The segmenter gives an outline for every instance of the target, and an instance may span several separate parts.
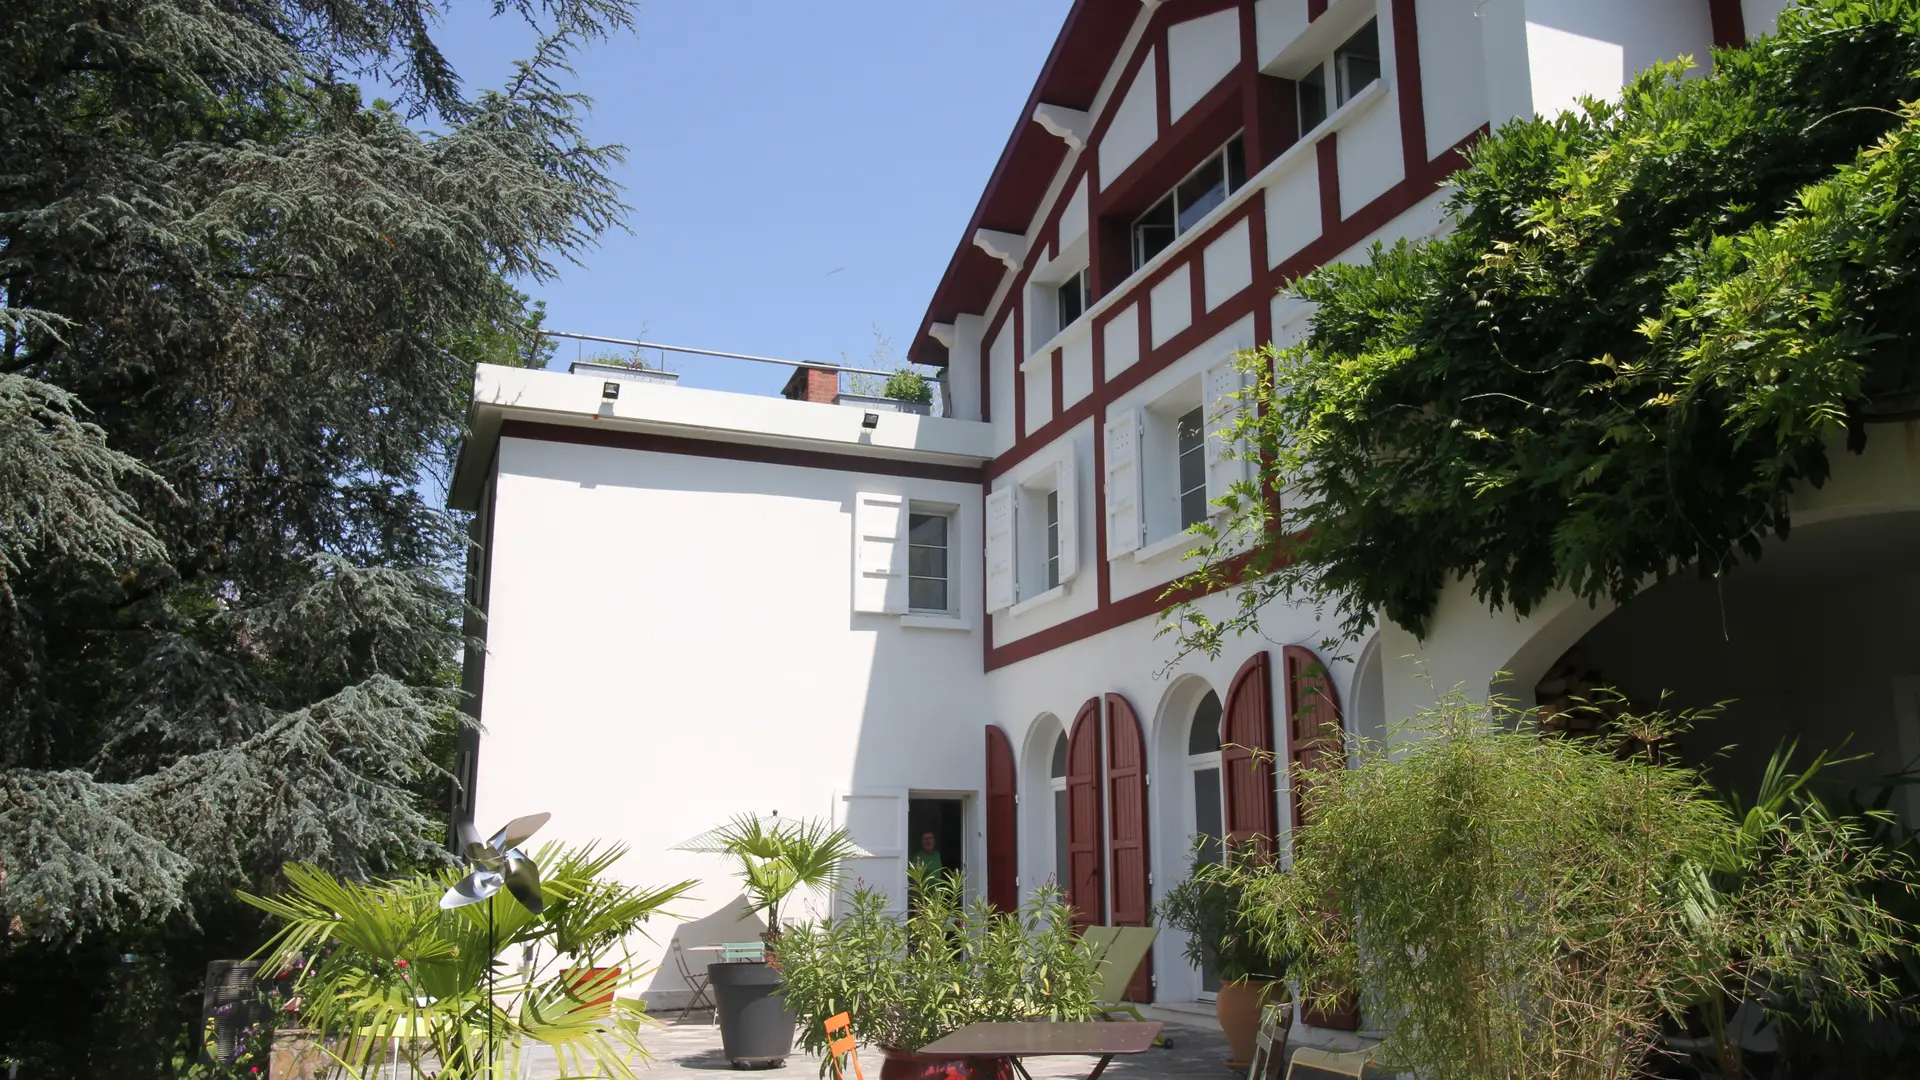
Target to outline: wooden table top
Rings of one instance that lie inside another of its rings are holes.
[[[1036,1022],[993,1022],[968,1025],[921,1048],[917,1053],[929,1057],[996,1056],[1122,1055],[1142,1053],[1150,1049],[1164,1026],[1158,1022]]]

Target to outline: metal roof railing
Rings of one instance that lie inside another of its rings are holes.
[[[656,350],[661,352],[740,360],[799,368],[810,368],[839,373],[876,376],[884,378],[893,375],[893,371],[878,369],[853,367],[839,364],[808,360],[796,360],[690,347],[678,346],[637,340],[542,329],[537,333],[549,337]],[[939,375],[922,376],[930,381],[939,381]]]

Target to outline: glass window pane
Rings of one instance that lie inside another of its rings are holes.
[[[909,543],[915,545],[946,546],[948,519],[943,515],[909,514]]]
[[[1236,191],[1247,182],[1247,169],[1244,142],[1242,136],[1235,136],[1228,144],[1225,150],[1228,192]]]
[[[1058,329],[1064,329],[1078,319],[1085,309],[1085,293],[1086,271],[1082,270],[1069,280],[1056,287]]]
[[[1195,408],[1180,416],[1177,422],[1177,443],[1178,451],[1183,457],[1190,452],[1201,448],[1204,438],[1204,408]]]
[[[1181,528],[1185,529],[1205,519],[1207,515],[1207,501],[1204,487],[1199,487],[1183,492],[1180,498]]]
[[[1194,802],[1196,837],[1202,842],[1201,855],[1208,861],[1218,863],[1221,859],[1221,844],[1224,834],[1221,774],[1219,768],[1201,768],[1193,771]]]
[[[1216,753],[1221,750],[1220,725],[1222,709],[1219,697],[1210,691],[1198,705],[1191,723],[1187,751],[1189,755]]]
[[[1337,50],[1335,60],[1338,77],[1338,104],[1344,104],[1360,91],[1380,77],[1381,67],[1377,21],[1371,21]]]
[[[1133,267],[1137,269],[1171,244],[1177,235],[1173,199],[1171,194],[1136,220],[1134,227],[1134,256]]]
[[[1069,863],[1068,820],[1068,797],[1065,790],[1054,792],[1055,874],[1056,884],[1064,891],[1068,879]]]
[[[1303,135],[1324,121],[1327,115],[1327,101],[1324,64],[1303,77],[1296,85],[1299,107],[1300,131]]]
[[[1050,776],[1055,778],[1066,777],[1068,742],[1067,737],[1063,734],[1058,737],[1052,754]]]
[[[944,611],[948,610],[947,597],[947,581],[939,578],[909,578],[909,607],[917,610]]]
[[[1178,490],[1183,494],[1198,490],[1204,494],[1205,476],[1203,455],[1196,449],[1182,453],[1179,459],[1178,476]]]
[[[1175,192],[1178,210],[1177,231],[1183,233],[1226,199],[1227,187],[1223,154],[1217,154],[1179,185]]]
[[[932,547],[910,546],[909,551],[909,575],[914,577],[947,578],[947,549],[943,547]]]

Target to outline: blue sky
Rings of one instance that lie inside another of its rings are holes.
[[[902,356],[1070,5],[1068,0],[644,0],[633,35],[597,45],[577,60],[578,88],[596,99],[589,130],[597,141],[625,144],[631,156],[617,174],[631,209],[628,233],[613,232],[557,281],[528,288],[547,303],[549,328],[632,338],[645,326],[649,340],[781,357],[866,363],[877,325]],[[469,86],[499,85],[531,37],[511,19],[487,20],[485,3],[461,4],[435,34]],[[764,364],[670,356],[685,385],[763,393],[776,392],[789,371]],[[563,341],[555,366],[575,358],[575,345]]]

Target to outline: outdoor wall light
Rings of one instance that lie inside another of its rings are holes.
[[[606,400],[616,400],[619,396],[620,388],[618,382],[608,381],[603,383],[602,397]]]
[[[874,412],[867,412],[863,414],[862,427],[867,430],[872,430],[876,428],[879,420],[879,414]]]

